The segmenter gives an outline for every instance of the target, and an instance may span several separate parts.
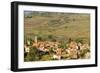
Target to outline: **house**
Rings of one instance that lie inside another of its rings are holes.
[[[30,51],[30,47],[25,45],[24,47],[25,53],[29,53]]]

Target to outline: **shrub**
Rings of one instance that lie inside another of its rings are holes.
[[[48,38],[51,39],[54,37],[52,35],[48,35]]]
[[[39,54],[37,49],[35,48],[31,48],[29,53],[27,55],[25,59],[25,61],[35,61],[39,60]]]

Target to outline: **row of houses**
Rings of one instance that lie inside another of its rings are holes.
[[[79,43],[74,42],[76,41],[71,41],[70,43],[66,43],[67,48],[63,49],[65,48],[59,48],[59,45],[62,43],[60,43],[56,41],[57,42],[45,41],[39,41],[39,43],[36,39],[36,41],[31,44],[33,45],[30,45],[30,42],[31,41],[27,41],[28,47],[25,43],[24,49],[25,47],[25,52],[28,53],[30,53],[30,46],[32,47],[36,47],[34,48],[40,51],[46,53],[44,52],[48,52],[51,56],[50,50],[52,49],[54,53],[52,55],[53,60],[54,59],[58,59],[59,60],[63,58],[64,57],[68,59],[77,59],[81,58],[81,55],[84,54],[84,59],[86,59],[90,58],[90,47],[89,44],[83,44],[79,42]],[[85,50],[89,50],[89,51],[85,51]]]

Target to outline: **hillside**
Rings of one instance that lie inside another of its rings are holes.
[[[89,41],[90,37],[90,15],[88,14],[80,13],[82,14],[76,13],[60,13],[54,12],[56,13],[52,12],[27,12],[26,10],[25,14],[24,19],[25,17],[24,22],[24,28],[25,32],[23,33],[25,33],[25,37],[29,37],[34,38],[35,35],[43,37],[41,38],[46,38],[46,40],[48,36],[53,36],[53,38],[57,39],[61,39],[60,38],[64,40],[67,39],[71,38],[74,39],[84,39],[88,41]]]

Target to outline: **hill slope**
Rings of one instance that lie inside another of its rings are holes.
[[[25,36],[28,36],[32,38],[36,35],[44,37],[48,37],[48,35],[51,35],[57,37],[62,37],[68,39],[66,38],[71,38],[75,39],[82,38],[88,40],[90,39],[90,16],[89,14],[69,13],[58,13],[54,12],[56,13],[52,12],[31,12],[29,13],[25,12],[25,18],[24,23],[25,27],[24,28],[25,32]]]

